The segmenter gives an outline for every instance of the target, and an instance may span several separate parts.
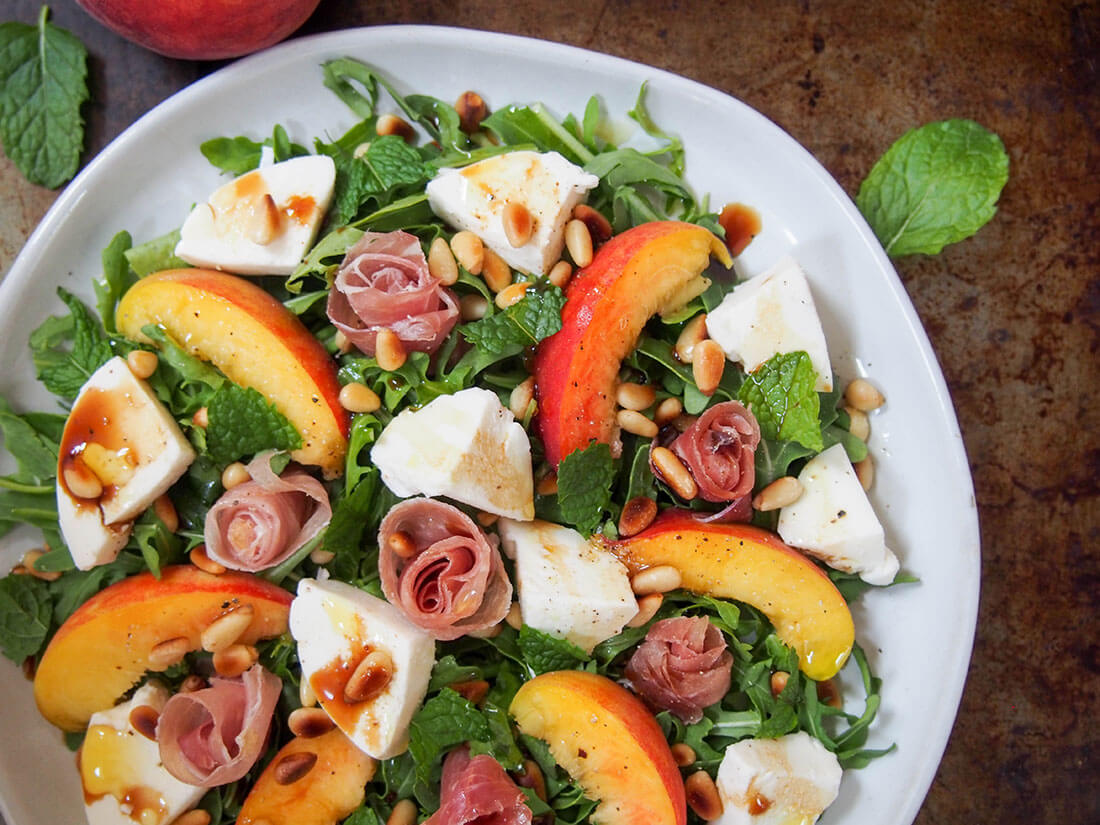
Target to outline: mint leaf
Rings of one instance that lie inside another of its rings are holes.
[[[738,392],[739,401],[751,406],[764,438],[779,441],[795,441],[812,450],[819,451],[823,448],[819,411],[820,399],[814,388],[816,372],[807,353],[800,351],[774,356],[746,377]]]
[[[301,437],[293,425],[260,393],[251,387],[245,388],[227,382],[212,397],[208,405],[208,425],[206,429],[207,451],[217,464],[227,464],[245,456],[250,456],[265,450],[292,450],[301,447]]]
[[[48,7],[43,6],[36,26],[10,21],[0,24],[0,136],[6,153],[31,183],[55,189],[75,175],[83,145],[83,122],[79,109],[87,97],[87,53],[82,43],[69,32],[47,22]]]
[[[561,313],[565,303],[564,293],[555,285],[528,288],[524,298],[505,310],[482,320],[465,325],[460,330],[464,337],[483,353],[497,357],[506,357],[518,354],[526,347],[537,343],[561,330]]]
[[[573,451],[561,461],[558,468],[558,499],[563,519],[585,535],[590,535],[598,525],[611,499],[611,486],[615,477],[615,469],[609,445],[601,443],[592,443],[587,448]]]
[[[490,729],[487,721],[474,705],[451,689],[445,688],[436,696],[426,701],[411,721],[409,731],[409,751],[416,763],[417,779],[423,782],[428,782],[436,763],[449,748],[467,741],[489,741]]]
[[[565,639],[560,639],[524,624],[519,632],[517,641],[527,664],[536,675],[558,670],[576,669],[590,658],[583,650]]]
[[[32,333],[30,343],[38,377],[52,393],[72,401],[89,377],[113,355],[110,344],[97,319],[83,303],[69,292],[59,287],[58,294],[70,309],[69,318],[49,318]],[[71,348],[65,349],[65,343],[71,340]]]
[[[39,431],[27,418],[17,415],[5,399],[0,395],[0,432],[3,436],[5,449],[15,458],[19,468],[16,477],[20,482],[33,483],[44,485],[55,477],[56,473],[59,447],[57,441],[50,439]],[[52,493],[52,483],[49,487]]]
[[[1007,181],[1009,161],[1001,139],[974,121],[961,118],[927,124],[911,130],[895,142],[874,166],[860,187],[856,203],[888,254],[893,257],[915,254],[938,254],[945,245],[970,237],[993,217],[999,195]]]
[[[48,587],[44,581],[29,575],[10,575],[0,580],[0,648],[6,657],[20,665],[27,656],[35,654],[43,644],[49,631],[51,611]]]

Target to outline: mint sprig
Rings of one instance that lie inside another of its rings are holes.
[[[561,314],[565,302],[564,293],[556,286],[546,285],[540,288],[530,288],[522,299],[507,309],[482,320],[461,327],[461,332],[468,342],[487,355],[502,357],[518,354],[526,347],[537,343],[561,330]]]
[[[750,406],[760,426],[763,437],[775,441],[795,441],[818,453],[824,447],[819,416],[820,400],[815,390],[816,372],[809,356],[805,351],[775,355],[747,377],[738,392],[739,400]]]
[[[608,444],[594,443],[582,450],[577,450],[564,457],[558,466],[558,500],[563,520],[572,525],[580,532],[589,535],[595,530],[611,500],[611,487],[615,478],[615,467]]]
[[[211,398],[208,407],[208,425],[206,431],[207,452],[217,464],[227,464],[240,458],[268,450],[293,450],[301,447],[302,439],[294,426],[261,394],[253,388],[244,388],[227,382]]]

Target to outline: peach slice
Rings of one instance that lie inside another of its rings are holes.
[[[635,695],[606,677],[582,671],[554,671],[539,676],[525,683],[514,697],[509,710],[521,732],[546,741],[556,761],[579,783],[589,797],[600,801],[592,820],[612,825],[684,825],[686,821],[685,787],[668,745],[652,713]]]
[[[169,336],[193,355],[211,362],[235,383],[256,389],[290,420],[302,435],[303,445],[292,457],[301,463],[319,466],[329,478],[339,475],[343,469],[349,425],[348,413],[340,406],[335,362],[295,315],[256,284],[236,276],[207,269],[184,269],[159,272],[140,280],[124,296],[118,306],[117,321],[120,333],[134,340],[148,342],[141,329],[150,323],[163,327]]]
[[[199,649],[201,632],[216,618],[239,605],[252,604],[253,618],[238,641],[247,644],[286,633],[292,593],[250,574],[228,572],[218,577],[189,566],[165,567],[159,580],[148,572],[128,578],[102,590],[78,608],[60,627],[43,655],[35,673],[34,690],[39,711],[50,723],[69,731],[83,730],[92,714],[109,708],[148,670],[162,670],[165,665],[154,648],[163,643],[181,653]]]
[[[701,275],[713,254],[728,268],[733,262],[723,242],[701,226],[679,222],[655,222],[643,224],[619,234],[600,247],[591,264],[579,272],[568,284],[560,331],[541,342],[534,362],[538,405],[537,424],[549,462],[555,466],[564,456],[595,441],[612,444],[616,438],[615,391],[620,362],[634,347],[645,324],[653,314],[677,309],[707,288],[707,280]]]
[[[314,738],[296,737],[280,749],[249,791],[236,821],[238,825],[334,825],[341,822],[362,804],[365,797],[365,785],[373,778],[377,763],[361,751],[337,728]],[[301,769],[313,762],[300,778],[287,782],[295,773],[295,767]]]
[[[670,565],[680,570],[683,587],[694,592],[747,603],[762,611],[773,624],[780,639],[797,651],[801,670],[816,681],[833,677],[849,656],[854,640],[854,624],[847,603],[830,579],[817,565],[766,530],[743,524],[702,523],[685,510],[666,510],[644,531],[628,539],[607,543],[608,548],[634,572],[659,565]]]

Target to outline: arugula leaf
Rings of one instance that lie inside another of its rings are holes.
[[[537,287],[528,288],[524,298],[506,309],[481,320],[461,326],[460,331],[469,343],[486,355],[501,358],[519,354],[524,348],[537,343],[561,330],[561,315],[565,302],[564,292],[554,285],[542,284]]]
[[[158,368],[148,381],[160,400],[165,403],[177,418],[190,417],[200,408],[208,405],[215,392],[229,381],[212,365],[190,354],[168,337],[163,328],[153,325],[146,325],[142,330],[143,334],[152,339],[159,349]]]
[[[520,629],[517,642],[524,658],[534,675],[538,675],[557,670],[575,669],[580,665],[588,661],[590,657],[580,648],[568,641],[550,635],[524,624]]]
[[[665,132],[653,121],[645,105],[645,96],[647,89],[647,82],[643,82],[641,86],[633,109],[627,112],[628,116],[637,122],[649,136],[666,142],[667,145],[658,150],[661,154],[667,153],[670,157],[670,169],[675,175],[680,176],[684,175],[685,161],[685,153],[683,145],[680,139]]]
[[[808,354],[803,351],[775,355],[747,377],[738,392],[738,399],[752,407],[752,411],[760,425],[763,437],[776,441],[795,441],[814,451],[822,451],[823,445],[819,418],[820,400],[814,389],[816,372]]]
[[[285,286],[288,291],[294,294],[300,294],[305,279],[311,276],[322,280],[328,286],[336,270],[349,248],[362,238],[364,231],[348,226],[341,226],[326,235],[312,248],[303,261],[295,270],[287,280]]]
[[[65,399],[73,400],[87,379],[113,355],[110,343],[95,317],[81,301],[60,286],[57,291],[70,310],[69,319],[50,318],[31,334],[30,343],[38,377],[51,392]],[[64,343],[71,339],[71,349],[64,349]]]
[[[121,297],[137,280],[130,269],[129,261],[126,254],[132,246],[132,238],[127,231],[119,231],[101,254],[103,277],[93,283],[97,299],[97,308],[106,330],[111,333],[117,332],[115,321],[115,309]]]
[[[576,450],[563,458],[558,467],[558,499],[564,521],[576,527],[579,532],[589,535],[595,530],[611,500],[611,489],[615,476],[615,467],[608,444],[592,443],[586,448]]]
[[[898,257],[913,254],[938,254],[944,246],[970,237],[994,216],[999,196],[1008,178],[1009,160],[1000,137],[971,120],[954,119],[928,124],[908,131],[892,145],[874,166],[861,185],[856,202],[889,256]]]
[[[27,484],[45,485],[52,493],[53,485],[49,483],[56,475],[58,455],[58,439],[51,439],[38,430],[27,417],[16,414],[6,399],[0,396],[0,432],[3,436],[6,449],[15,458],[19,469],[14,479]]]
[[[47,582],[30,575],[9,575],[0,580],[0,648],[6,657],[20,665],[27,656],[34,655],[40,649],[49,632],[51,611]]]
[[[174,251],[180,239],[180,229],[175,229],[163,235],[128,249],[124,253],[130,267],[138,277],[144,277],[154,272],[169,269],[190,268],[191,264],[175,256]]]
[[[263,144],[243,136],[231,137],[219,137],[210,139],[200,144],[200,150],[204,157],[214,166],[224,172],[239,176],[257,168],[261,159]]]
[[[42,6],[36,26],[10,21],[0,24],[0,135],[6,154],[32,183],[50,188],[57,188],[72,177],[77,170],[84,139],[83,120],[80,114],[81,106],[88,97],[86,48],[74,35],[48,22],[49,7]]]
[[[482,127],[496,134],[502,143],[509,145],[532,143],[541,151],[556,151],[574,163],[585,165],[593,158],[593,153],[554,118],[542,104],[537,103],[529,106],[510,105],[496,111],[482,121]]]
[[[302,445],[301,437],[293,425],[263,395],[253,388],[243,388],[227,381],[212,397],[208,405],[208,425],[206,429],[207,451],[216,463],[224,465],[243,457],[267,450],[285,451],[297,449]]]

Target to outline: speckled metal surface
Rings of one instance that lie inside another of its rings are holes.
[[[393,22],[445,24],[528,35],[586,47],[666,68],[736,95],[781,125],[812,152],[852,195],[874,161],[897,136],[914,125],[948,117],[973,117],[1002,136],[1011,157],[1011,176],[995,219],[974,238],[934,256],[902,259],[896,265],[931,338],[952,392],[973,470],[983,533],[983,583],[978,633],[968,684],[948,749],[917,824],[1100,822],[1100,736],[1094,718],[1100,703],[1100,643],[1096,611],[1100,585],[1100,404],[1100,37],[1100,6],[1094,3],[919,0],[819,2],[699,2],[419,0],[364,2],[325,0],[302,32]],[[92,101],[86,109],[88,158],[151,106],[219,65],[167,60],[125,43],[85,16],[70,0],[53,3],[55,21],[80,35],[90,50]],[[0,155],[0,273],[5,270],[56,195],[32,186]],[[38,0],[7,0],[0,16],[33,21]]]

